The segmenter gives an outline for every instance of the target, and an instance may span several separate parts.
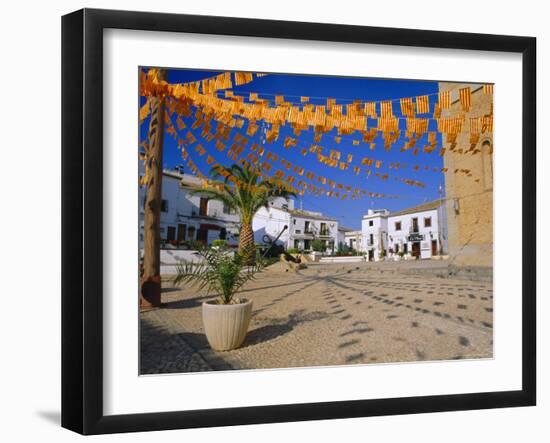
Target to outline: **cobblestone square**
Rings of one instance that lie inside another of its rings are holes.
[[[248,334],[241,348],[226,352],[215,352],[210,349],[202,328],[201,303],[214,297],[186,288],[175,288],[168,280],[163,283],[163,307],[140,314],[141,374],[147,374],[240,369],[284,368],[335,365],[487,358],[492,358],[493,349],[493,295],[491,282],[447,276],[443,278],[432,272],[415,272],[412,266],[420,266],[420,271],[439,266],[429,262],[424,264],[402,263],[377,263],[314,265],[298,272],[289,271],[277,264],[270,267],[244,288],[239,295],[253,300],[253,314]]]

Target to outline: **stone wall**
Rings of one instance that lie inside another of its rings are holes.
[[[484,93],[481,85],[465,85],[454,83],[439,83],[440,91],[470,86],[472,90],[471,109],[464,114],[455,93],[451,108],[442,112],[442,118],[450,118],[465,114],[464,131],[457,137],[455,149],[444,139],[442,144],[446,149],[444,157],[444,166],[449,170],[445,173],[446,193],[446,207],[448,222],[448,245],[451,262],[456,265],[479,266],[492,266],[493,262],[493,140],[491,132],[482,134],[476,148],[482,151],[477,153],[465,152],[470,148],[469,117],[488,115],[492,110],[492,96]],[[471,176],[453,172],[457,169],[469,169]]]

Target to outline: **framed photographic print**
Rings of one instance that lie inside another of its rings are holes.
[[[63,186],[62,426],[84,434],[93,434],[535,405],[536,398],[535,286],[535,129],[535,38],[231,18],[84,9],[62,17]]]

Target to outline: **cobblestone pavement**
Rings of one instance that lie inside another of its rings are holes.
[[[189,289],[179,289],[163,283],[163,308],[141,313],[141,370],[142,374],[239,369],[303,367],[308,366],[483,358],[492,358],[493,295],[491,282],[408,275],[391,266],[375,266],[364,263],[341,265],[315,265],[297,273],[287,272],[277,264],[260,274],[256,280],[248,283],[239,296],[253,299],[253,316],[245,342],[240,349],[218,353],[209,348],[201,323],[201,302],[214,298]]]

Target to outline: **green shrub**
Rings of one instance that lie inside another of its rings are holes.
[[[212,244],[213,247],[219,247],[224,248],[228,246],[227,240],[221,239],[217,239],[213,241]]]
[[[187,245],[190,250],[198,250],[202,248],[203,248],[204,244],[199,241],[195,240],[190,240],[186,242]]]
[[[288,254],[299,254],[300,252],[301,251],[297,248],[289,248],[287,251]]]
[[[327,248],[326,247],[325,243],[321,240],[317,239],[314,239],[311,243],[311,248],[316,252],[325,252]]]

